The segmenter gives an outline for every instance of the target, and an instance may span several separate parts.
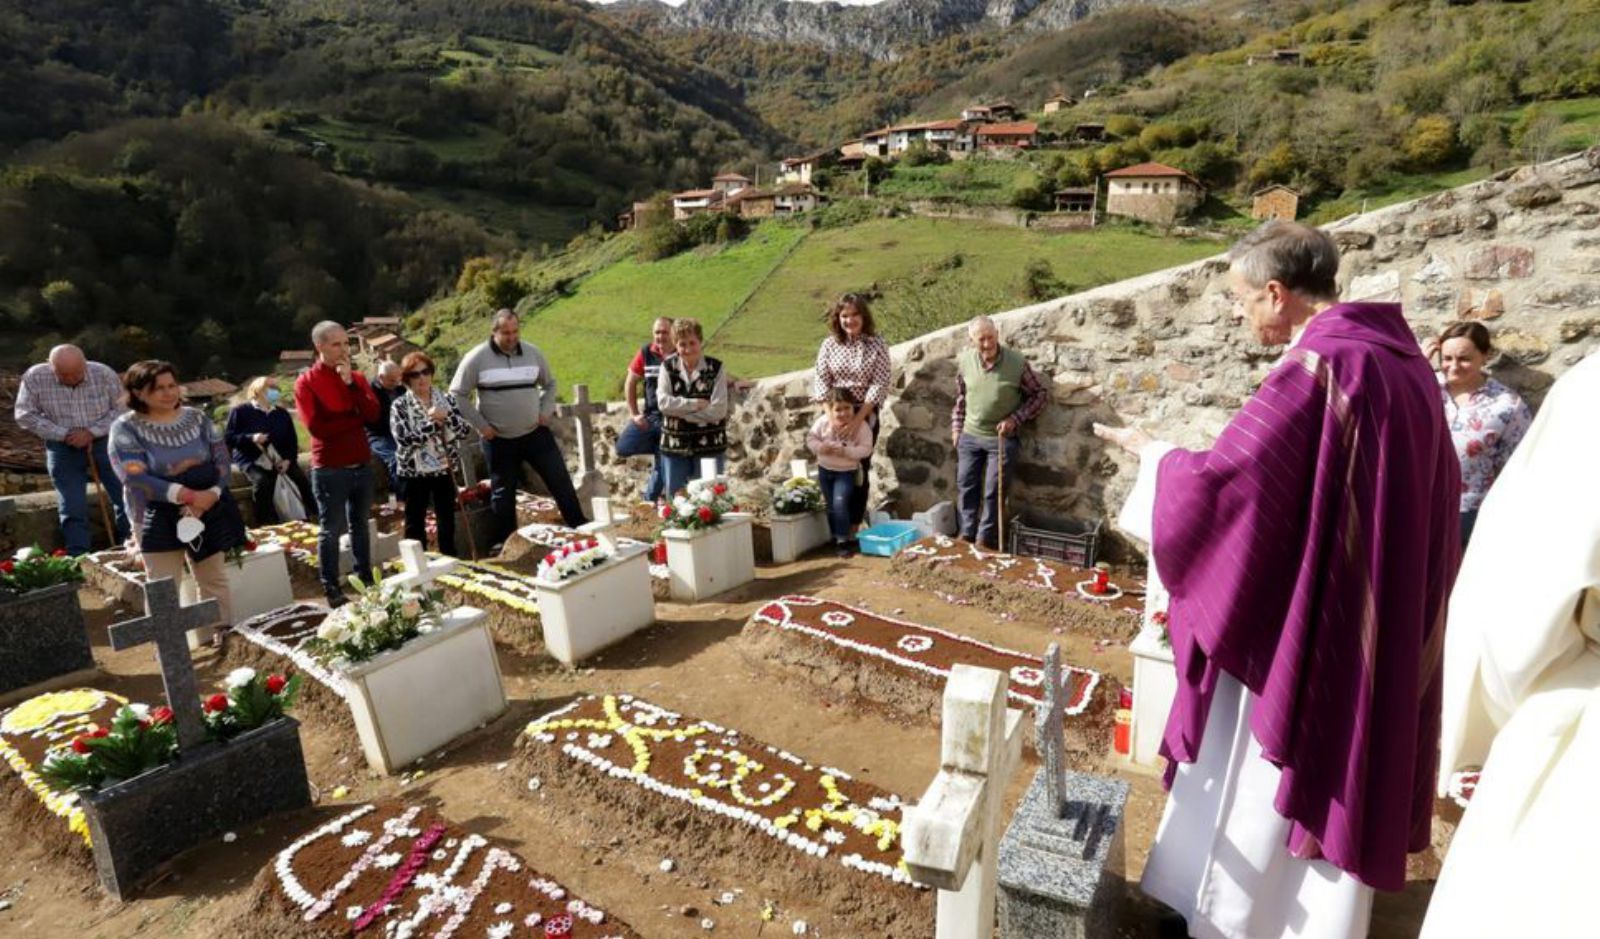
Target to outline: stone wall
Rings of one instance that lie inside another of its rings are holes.
[[[1089,431],[1093,421],[1132,422],[1181,445],[1206,446],[1264,376],[1282,349],[1259,346],[1233,318],[1224,293],[1225,261],[1219,257],[997,315],[1004,343],[1022,349],[1052,389],[1052,403],[1023,437],[1023,457],[1007,502],[1051,518],[1113,517],[1132,480],[1132,460],[1108,451]],[[1418,336],[1431,336],[1465,310],[1489,320],[1501,352],[1490,365],[1495,375],[1537,403],[1554,379],[1600,343],[1600,149],[1535,167],[1521,168],[1471,186],[1342,220],[1330,227],[1345,254],[1340,281],[1348,299],[1400,299]],[[895,384],[874,466],[874,499],[887,494],[903,514],[954,496],[955,461],[949,428],[954,356],[967,340],[959,325],[894,347]],[[804,455],[803,432],[817,412],[808,402],[809,371],[764,379],[742,399],[731,418],[731,474],[759,491],[786,474],[789,458]],[[608,457],[624,412],[617,405],[599,435],[600,461],[615,489],[635,493],[643,479],[643,459],[624,470]]]

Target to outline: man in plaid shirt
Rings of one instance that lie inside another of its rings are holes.
[[[87,488],[90,477],[90,457],[94,459],[101,487],[114,508],[116,541],[125,542],[131,535],[120,480],[112,468],[107,451],[107,438],[112,421],[125,411],[123,386],[116,372],[102,363],[88,361],[81,349],[72,345],[59,345],[51,350],[47,363],[35,364],[23,374],[15,402],[15,420],[19,426],[45,440],[48,471],[58,497],[58,510],[67,551],[75,556],[88,552],[92,544]]]

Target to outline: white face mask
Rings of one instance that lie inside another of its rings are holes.
[[[205,529],[205,525],[199,518],[192,516],[182,516],[177,523],[177,536],[180,541],[198,550],[201,537]]]

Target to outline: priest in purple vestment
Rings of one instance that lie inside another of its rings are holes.
[[[1373,889],[1402,890],[1407,853],[1428,848],[1440,729],[1441,667],[1446,603],[1458,562],[1459,465],[1437,402],[1437,383],[1397,304],[1337,302],[1338,250],[1327,234],[1297,223],[1270,222],[1239,242],[1230,254],[1230,283],[1236,311],[1264,345],[1290,344],[1282,358],[1209,450],[1191,451],[1156,442],[1139,429],[1096,426],[1096,434],[1141,456],[1140,475],[1122,524],[1149,542],[1151,567],[1171,595],[1168,625],[1179,685],[1163,739],[1170,797],[1141,886],[1177,910],[1196,939],[1275,936],[1357,939],[1366,935]]]

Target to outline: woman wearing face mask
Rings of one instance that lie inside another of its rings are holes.
[[[1448,325],[1437,339],[1429,339],[1423,350],[1439,364],[1444,413],[1461,463],[1462,488],[1460,530],[1464,548],[1468,540],[1485,496],[1531,424],[1533,414],[1518,394],[1485,373],[1484,366],[1493,350],[1489,330],[1480,322],[1464,321]]]
[[[244,525],[228,488],[231,471],[228,449],[209,417],[200,410],[182,405],[182,391],[171,363],[151,360],[135,363],[122,375],[131,410],[115,420],[110,430],[110,459],[123,483],[128,516],[149,579],[179,578],[187,560],[203,596],[217,599],[223,624],[231,624],[231,605],[224,565],[224,551],[245,544]]]
[[[273,497],[279,475],[287,475],[299,491],[302,503],[310,513],[315,511],[309,481],[297,462],[298,442],[292,415],[280,405],[281,393],[275,378],[261,375],[247,382],[227,417],[224,436],[234,463],[251,482],[255,524],[263,525],[286,521],[277,514]]]

